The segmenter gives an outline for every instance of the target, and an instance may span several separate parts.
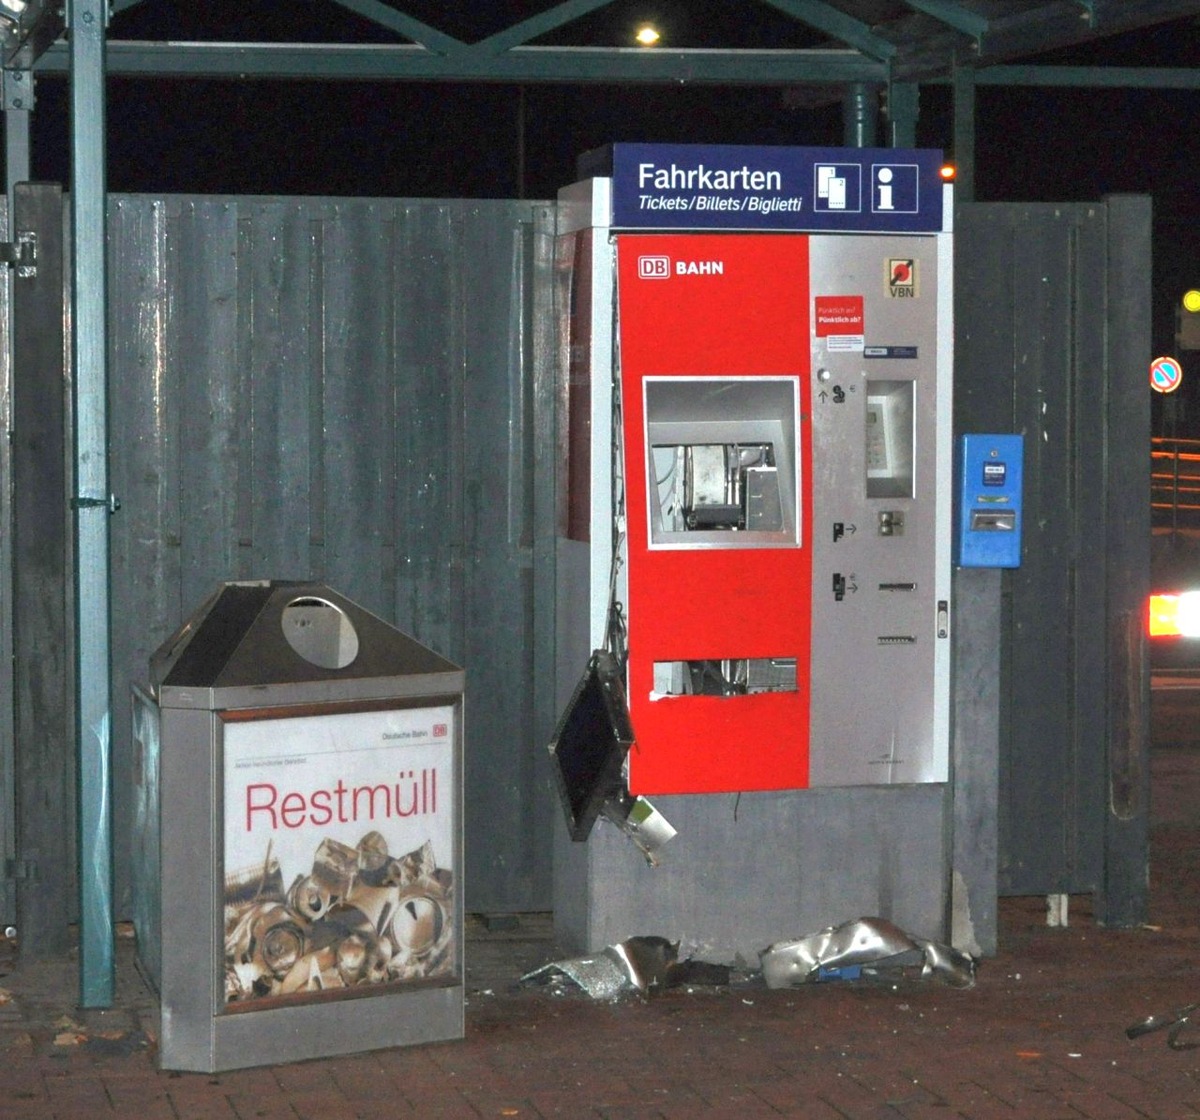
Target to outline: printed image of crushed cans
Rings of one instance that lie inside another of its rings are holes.
[[[262,865],[227,875],[224,906],[225,996],[227,1003],[311,993],[343,991],[357,986],[429,979],[449,975],[453,967],[453,872],[438,867],[430,842],[402,856],[391,856],[384,836],[371,831],[353,848],[326,837],[317,848],[311,870],[285,889],[281,868],[269,847]]]

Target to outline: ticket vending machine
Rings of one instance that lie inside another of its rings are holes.
[[[634,741],[625,772],[629,794],[651,797],[680,832],[652,879],[605,855],[605,838],[593,838],[588,855],[562,848],[556,861],[556,909],[575,915],[585,941],[622,930],[629,898],[686,937],[705,924],[702,895],[714,886],[714,862],[730,864],[729,890],[759,893],[748,870],[786,818],[798,822],[793,839],[819,862],[823,813],[836,832],[859,817],[874,838],[865,846],[828,839],[857,864],[846,882],[844,905],[921,875],[923,936],[942,936],[945,868],[940,864],[941,788],[948,778],[951,597],[951,210],[934,151],[618,144],[590,157],[589,177],[561,192],[557,255],[560,317],[558,620],[561,697],[590,649],[618,641]],[[817,927],[860,915],[794,882],[777,905],[758,898],[744,934],[722,919],[700,942],[796,935],[809,897]],[[898,845],[921,864],[897,875],[864,854]],[[748,818],[713,832],[734,798]],[[925,817],[921,843],[907,831]]]

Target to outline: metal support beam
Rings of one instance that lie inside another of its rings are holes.
[[[861,148],[877,146],[877,108],[878,92],[877,87],[863,83],[852,83],[847,86],[843,98],[843,142],[845,146]]]
[[[386,45],[120,41],[106,43],[106,66],[108,75],[152,77],[202,77],[235,79],[283,79],[379,81],[483,81],[571,83],[616,82],[785,85],[790,84],[836,84],[846,81],[886,82],[888,66],[854,50],[758,50],[606,48],[519,46],[497,54],[479,44],[444,54],[408,44]],[[67,71],[67,46],[59,42],[48,49],[36,65],[39,74],[61,74]]]
[[[10,1],[6,6],[4,18],[0,20],[0,61],[5,69],[28,70],[50,43],[59,37],[63,28],[62,7],[51,0],[19,0],[16,4]]]
[[[6,189],[11,215],[13,203],[13,186],[18,182],[30,179],[30,135],[31,113],[34,107],[34,80],[32,70],[4,70],[0,79],[2,86],[5,138],[5,175]]]
[[[976,81],[978,85],[1001,86],[1030,86],[1109,89],[1115,88],[1166,89],[1189,90],[1200,89],[1200,68],[1093,66],[1047,66],[1001,65],[978,70]]]
[[[916,146],[916,126],[919,115],[920,88],[916,83],[891,82],[886,90],[886,107],[887,141],[888,146],[896,148],[911,148]]]
[[[566,25],[598,9],[608,6],[613,0],[566,0],[548,10],[484,39],[475,46],[498,54],[515,46],[525,44],[542,35]]]
[[[903,0],[907,7],[920,11],[964,34],[979,40],[988,29],[987,19],[967,10],[959,3],[948,0]]]
[[[76,666],[80,855],[80,966],[81,1002],[84,1007],[111,1007],[115,985],[112,898],[111,742],[111,684],[108,520],[110,509],[107,461],[105,64],[106,0],[68,0],[70,73],[72,305],[75,438],[74,520],[76,555]]]
[[[378,25],[406,36],[422,46],[439,53],[448,54],[465,47],[464,43],[378,0],[334,0],[338,5],[370,20]]]
[[[822,0],[763,0],[766,4],[807,25],[828,34],[831,38],[848,45],[879,61],[887,61],[896,55],[897,49],[893,43],[875,34],[867,24],[852,17]]]
[[[975,76],[975,70],[970,67],[956,67],[953,73],[953,153],[955,168],[955,201],[961,204],[975,201]]]

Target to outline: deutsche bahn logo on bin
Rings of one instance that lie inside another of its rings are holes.
[[[655,255],[643,255],[638,258],[638,274],[641,279],[665,279],[671,276],[671,262],[669,256]]]

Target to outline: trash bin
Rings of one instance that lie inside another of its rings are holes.
[[[462,1037],[464,1021],[461,844],[463,670],[323,585],[273,581],[224,583],[151,658],[149,687],[132,689],[135,809],[133,869],[134,916],[140,964],[159,995],[161,1067],[209,1072]]]

